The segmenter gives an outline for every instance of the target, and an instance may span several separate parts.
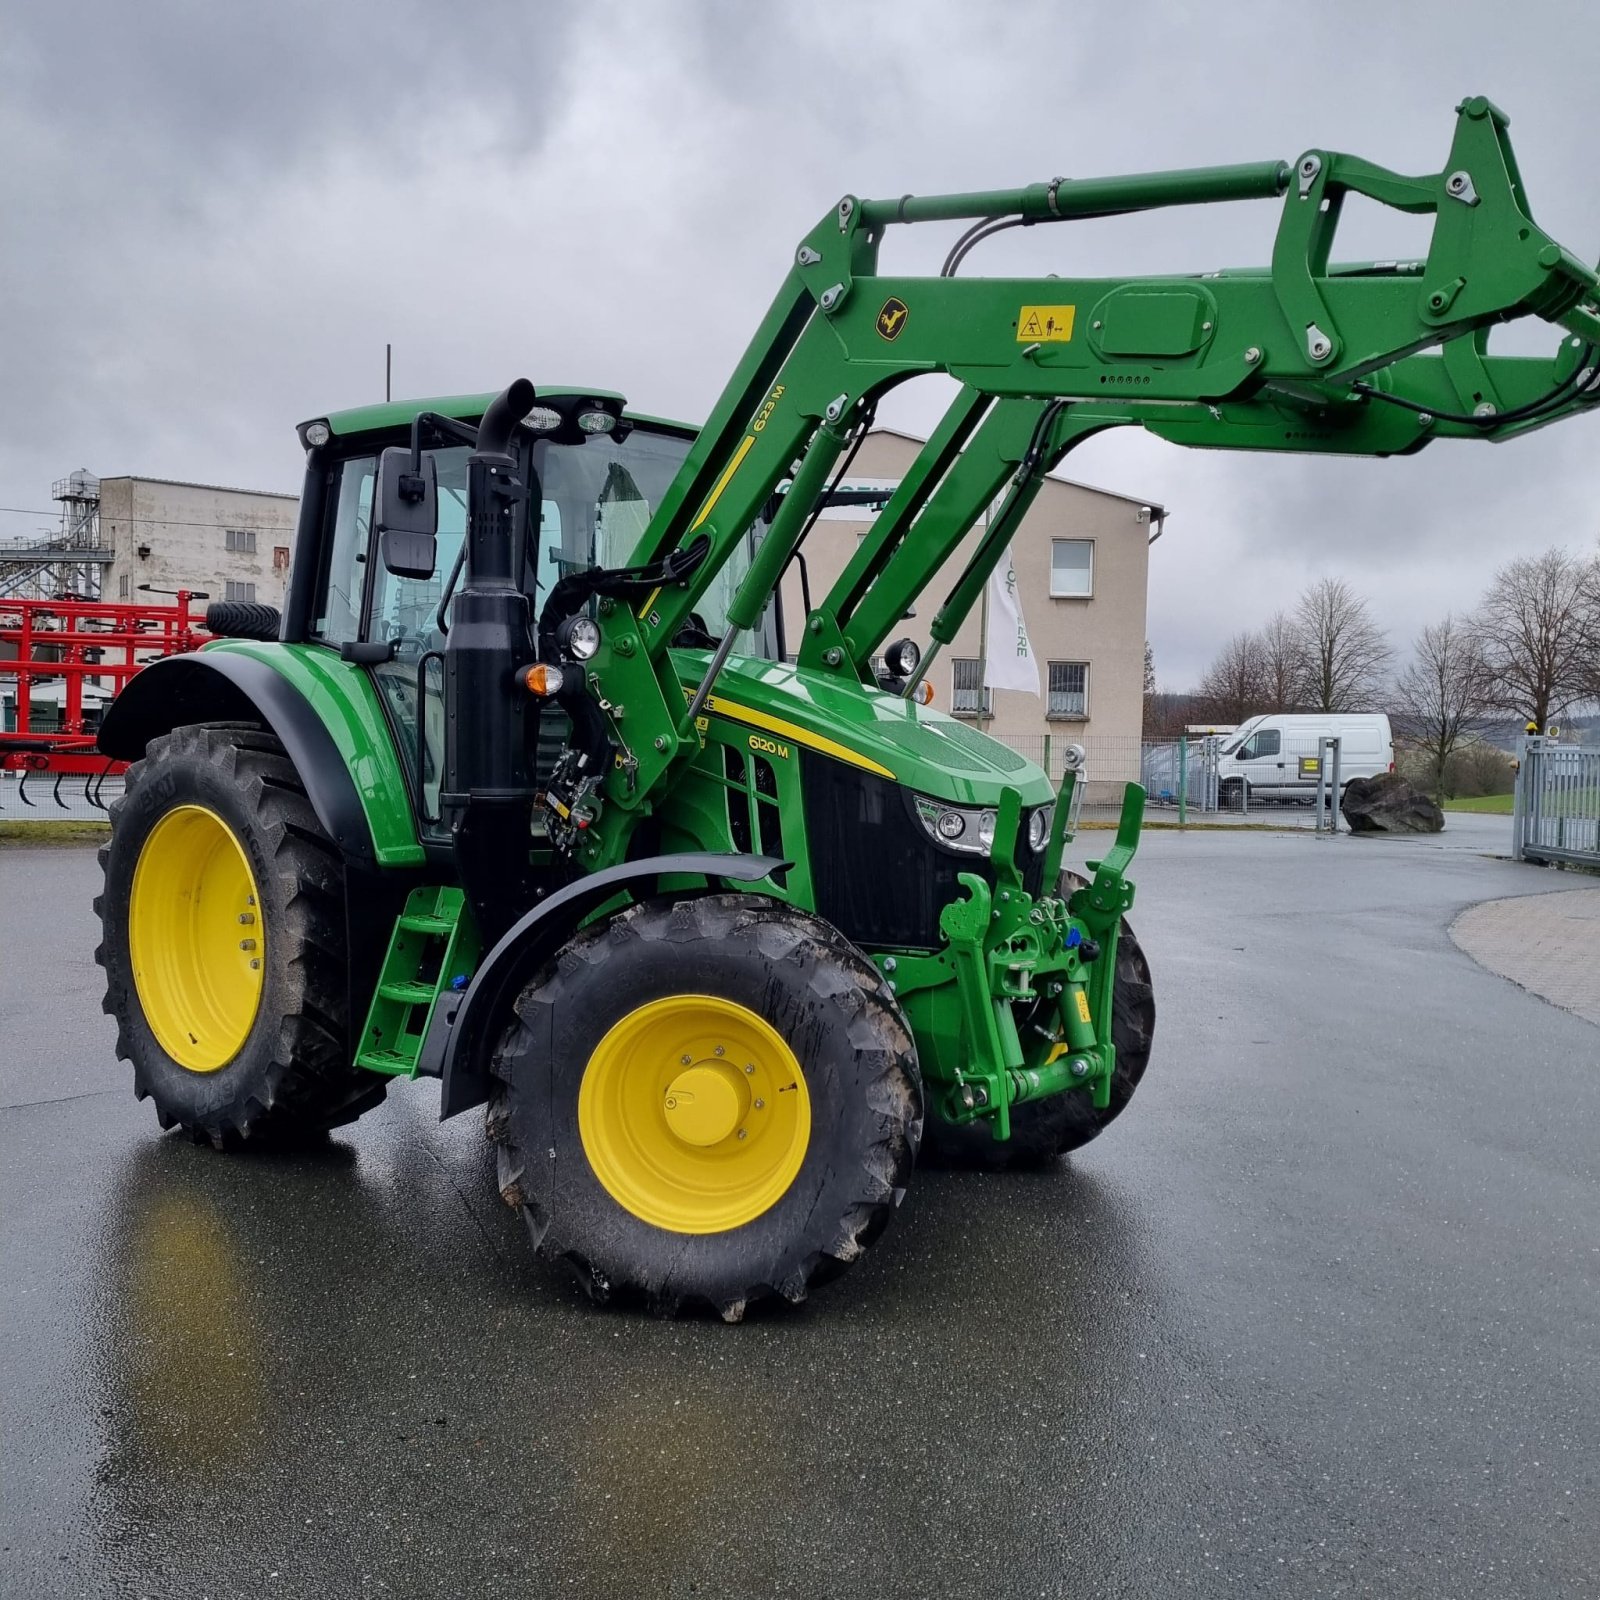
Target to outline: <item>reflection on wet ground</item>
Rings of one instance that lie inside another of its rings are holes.
[[[80,992],[77,945],[0,952],[0,1027],[24,1010],[37,1030],[46,978],[60,1017],[49,1053],[9,1067],[1,1121],[5,1594],[450,1595],[481,1588],[586,1595],[1551,1595],[1583,1592],[1598,1579],[1600,1279],[1594,1264],[1596,1083],[1590,1026],[1509,989],[1452,948],[1443,930],[1462,903],[1531,884],[1508,865],[1278,838],[1149,841],[1137,920],[1160,977],[1161,1024],[1151,1082],[1123,1124],[1073,1162],[1032,1176],[919,1171],[902,1214],[866,1263],[798,1311],[675,1323],[592,1309],[562,1276],[531,1261],[517,1221],[499,1202],[478,1115],[437,1124],[435,1089],[416,1086],[318,1150],[230,1159],[159,1134],[110,1061],[102,1020]],[[31,892],[86,904],[88,875],[74,853],[51,852]],[[1256,885],[1259,903],[1217,902],[1219,880]],[[1374,1047],[1354,1048],[1347,1029],[1353,992]],[[1529,1066],[1514,1092],[1494,1063]]]

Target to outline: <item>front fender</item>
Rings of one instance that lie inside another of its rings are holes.
[[[544,899],[520,919],[482,959],[469,986],[453,1006],[454,996],[440,996],[418,1070],[442,1076],[441,1120],[483,1102],[491,1091],[487,1057],[522,987],[595,910],[622,891],[655,891],[665,876],[690,875],[736,882],[755,882],[790,864],[774,857],[697,852],[640,859],[585,876]]]

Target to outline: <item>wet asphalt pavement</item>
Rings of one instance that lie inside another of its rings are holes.
[[[1021,1177],[919,1171],[897,1222],[862,1265],[803,1307],[728,1326],[596,1311],[532,1256],[496,1193],[478,1112],[439,1125],[435,1086],[410,1087],[316,1154],[226,1158],[158,1133],[151,1109],[134,1103],[99,1006],[92,850],[0,849],[0,1289],[3,1293],[0,1586],[6,1596],[621,1595],[678,1596],[1581,1596],[1600,1588],[1600,1032],[1481,969],[1446,936],[1454,912],[1476,900],[1569,887],[1573,878],[1480,858],[1455,843],[1328,841],[1293,834],[1148,835],[1134,917],[1156,973],[1159,1018],[1154,1063],[1133,1108],[1099,1142],[1052,1172]]]

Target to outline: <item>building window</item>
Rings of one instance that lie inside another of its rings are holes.
[[[1051,587],[1051,597],[1090,598],[1093,592],[1093,558],[1094,542],[1090,540],[1052,539]]]
[[[971,658],[953,658],[952,710],[955,715],[977,715],[981,706],[983,715],[992,714],[992,691],[982,685],[982,662]]]
[[[118,585],[118,594],[121,599],[131,599],[132,589],[131,574],[125,573],[119,576]]]
[[[1048,665],[1049,680],[1048,689],[1047,716],[1052,719],[1083,719],[1087,717],[1087,698],[1088,664],[1079,662],[1063,662],[1051,661]]]
[[[290,547],[284,546],[275,546],[273,552],[273,559],[272,564],[274,572],[287,572],[290,565]]]
[[[255,530],[226,529],[225,534],[225,547],[227,551],[253,555],[257,553],[257,536]]]
[[[254,602],[256,598],[256,586],[254,582],[245,582],[225,579],[224,592],[224,600],[235,601]]]

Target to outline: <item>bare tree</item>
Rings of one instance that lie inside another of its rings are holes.
[[[1250,632],[1242,632],[1231,638],[1202,676],[1196,696],[1205,709],[1205,715],[1219,722],[1239,723],[1264,709],[1266,682],[1260,637]]]
[[[1540,555],[1516,559],[1497,572],[1472,624],[1488,673],[1488,703],[1544,728],[1576,702],[1595,692],[1596,607],[1600,584],[1593,560],[1585,560],[1556,547]]]
[[[1293,621],[1281,610],[1270,618],[1259,634],[1265,703],[1262,710],[1278,712],[1292,711],[1301,703],[1304,666],[1302,639]]]
[[[1452,756],[1472,723],[1485,709],[1486,676],[1477,638],[1469,623],[1448,614],[1442,621],[1425,627],[1415,643],[1413,659],[1397,679],[1393,696],[1398,727],[1427,754],[1433,795],[1441,799],[1446,791],[1446,773]]]
[[[1311,709],[1326,712],[1348,712],[1367,708],[1378,698],[1393,653],[1382,630],[1371,619],[1365,602],[1343,579],[1325,578],[1310,586],[1299,599],[1294,621],[1299,638],[1301,667],[1300,684],[1302,697]]]

